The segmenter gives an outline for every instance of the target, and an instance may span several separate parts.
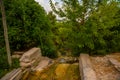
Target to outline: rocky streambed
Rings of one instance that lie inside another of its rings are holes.
[[[106,56],[101,56],[103,57],[97,56],[95,57],[91,57],[91,59],[92,65],[97,75],[98,80],[120,80],[120,72],[111,64]],[[112,56],[113,56],[113,55],[112,54]],[[119,56],[120,56],[120,55],[119,54]]]
[[[80,57],[60,57],[59,58],[54,60],[46,57],[41,56],[41,50],[38,48],[32,48],[32,49],[24,53],[20,59],[20,64],[21,68],[16,69],[8,73],[4,76],[0,80],[81,80],[79,79],[84,80],[120,80],[120,53],[116,53],[104,56],[90,56],[87,54],[80,54]]]
[[[37,71],[33,72],[32,71],[28,73],[27,78],[25,74],[22,79],[23,80],[80,80],[80,75],[78,62],[71,61],[73,62],[71,63],[67,63],[70,61],[68,60],[67,59],[68,62],[62,58],[60,59],[52,65],[49,67],[41,71]]]

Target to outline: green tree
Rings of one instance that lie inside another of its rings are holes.
[[[10,44],[11,52],[12,53],[17,50],[18,51],[24,50],[25,51],[33,47],[40,47],[42,51],[42,55],[50,57],[56,57],[54,43],[53,45],[52,36],[51,25],[50,20],[49,20],[45,11],[39,4],[40,3],[35,2],[35,0],[3,0],[4,2],[5,9],[6,13],[6,17],[8,29],[9,40]],[[10,68],[7,62],[7,57],[5,48],[4,31],[3,27],[1,27],[2,25],[2,17],[0,17],[0,77],[2,76],[10,70]],[[12,69],[14,66],[16,69],[17,60],[13,61]],[[0,16],[2,16],[2,12],[0,9]]]
[[[68,42],[71,44],[68,44],[71,49],[75,55],[79,55],[80,52],[85,52],[93,54],[95,53],[96,54],[101,53],[99,54],[104,54],[112,51],[116,51],[115,48],[111,47],[110,48],[110,44],[114,46],[115,46],[116,43],[120,43],[117,41],[119,38],[120,37],[116,37],[120,34],[118,34],[119,30],[113,30],[117,24],[119,24],[120,22],[117,21],[119,21],[119,17],[115,17],[118,16],[119,12],[118,12],[120,8],[119,5],[120,5],[119,2],[117,2],[113,0],[109,1],[105,0],[62,0],[63,5],[62,8],[58,8],[53,4],[51,0],[50,1],[51,7],[55,13],[59,15],[60,17],[64,17],[66,18],[66,22],[72,24],[71,30],[72,28],[72,30],[69,36]],[[115,36],[116,34],[117,36]]]
[[[25,50],[25,51],[33,47],[39,47],[42,49],[42,53],[45,57],[46,56],[52,57],[56,55],[55,52],[55,48],[53,43],[52,38],[51,24],[47,16],[47,14],[44,10],[38,3],[33,0],[4,0],[5,8],[6,12],[6,16],[8,27],[9,41],[11,46],[10,47],[12,51],[12,52],[18,50]],[[4,40],[2,34],[3,36],[3,29],[4,28],[0,27],[0,49],[2,52],[1,57],[4,52],[2,48],[4,47]],[[0,21],[2,21],[2,18],[0,18]],[[2,25],[2,23],[0,23],[1,27]],[[1,14],[1,10],[0,12]]]
[[[52,11],[50,11],[47,16],[50,21],[51,24],[54,25],[56,21],[56,18],[55,13],[54,15]]]

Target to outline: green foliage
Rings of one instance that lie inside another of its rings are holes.
[[[54,25],[56,21],[56,16],[52,13],[54,12],[50,11],[47,16],[50,21],[50,22],[54,27]]]
[[[120,9],[119,4],[120,6],[119,2],[117,2],[113,0],[109,1],[105,0],[84,0],[62,0],[63,4],[62,8],[58,8],[53,4],[51,0],[50,1],[51,7],[55,13],[62,17],[65,17],[66,21],[67,24],[71,24],[71,25],[68,29],[72,30],[69,33],[66,43],[68,44],[64,45],[66,44],[63,45],[66,46],[72,51],[73,55],[79,55],[79,53],[84,53],[82,52],[93,54],[105,54],[111,52],[116,52],[120,51],[120,42],[117,40],[120,40],[119,34],[120,30],[119,28],[120,26],[120,18],[119,14]],[[68,32],[63,32],[64,35],[68,34],[66,33]],[[63,24],[63,28],[65,29],[66,28]]]
[[[0,58],[1,56],[0,61],[0,78],[4,76],[4,75],[10,71],[15,68],[18,68],[19,66],[19,59],[13,59],[12,62],[13,62],[11,68],[8,64],[7,59],[7,54],[5,54],[6,52],[5,47],[1,48],[0,46]]]
[[[25,50],[25,51],[33,47],[40,47],[42,50],[42,55],[50,57],[57,57],[57,53],[56,55],[55,52],[56,49],[53,43],[52,38],[51,23],[48,18],[46,13],[43,8],[38,3],[33,0],[3,0],[4,2],[4,3],[6,14],[7,23],[8,29],[9,40],[10,44],[11,52],[18,50]],[[0,73],[0,77],[5,73],[11,69],[8,65],[7,60],[7,55],[5,47],[4,36],[2,24],[2,16],[0,19],[0,58]],[[13,60],[13,63],[12,68],[16,68],[19,67],[19,61],[17,60]],[[0,17],[1,15],[1,10],[0,12]]]
[[[9,68],[7,61],[7,57],[6,54],[2,54],[6,52],[5,49],[6,48],[0,48],[0,53],[1,51],[0,58],[1,56],[0,63],[0,68],[6,68],[4,69]],[[4,62],[5,61],[7,62]]]
[[[55,51],[54,45],[53,44],[52,39],[51,24],[47,17],[47,15],[43,8],[36,2],[33,0],[15,0],[7,1],[9,0],[4,0],[5,8],[6,12],[8,29],[9,37],[10,46],[12,51],[19,50],[25,50],[29,49],[33,47],[40,47],[42,50],[43,55],[47,56],[52,55],[50,56],[54,55]],[[1,33],[3,31],[1,30],[0,30]],[[4,41],[3,38],[2,40]]]

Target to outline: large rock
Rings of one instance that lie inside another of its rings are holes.
[[[20,59],[20,66],[23,68],[31,67],[35,65],[37,65],[37,64],[40,60],[41,56],[41,52],[40,48],[33,48],[31,49],[23,54],[23,55]]]
[[[97,80],[96,74],[92,66],[92,63],[91,62],[88,54],[80,54],[79,62],[80,72],[81,76],[81,80]]]
[[[40,48],[33,48],[31,49],[23,54],[23,55],[20,60],[20,62],[24,62],[28,63],[37,58],[41,56],[41,52]]]
[[[20,79],[22,76],[22,71],[19,67],[18,69],[15,69],[8,73],[0,79],[1,80],[20,80]]]

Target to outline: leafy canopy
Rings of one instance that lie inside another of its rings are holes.
[[[93,54],[104,54],[110,52],[119,51],[120,46],[119,44],[120,42],[118,41],[119,39],[119,34],[120,30],[115,28],[118,27],[120,27],[120,23],[119,21],[120,17],[119,15],[120,7],[120,3],[115,1],[115,0],[79,0],[61,0],[63,4],[61,8],[57,8],[57,6],[51,2],[53,1],[51,0],[50,1],[51,7],[54,12],[61,17],[65,17],[66,18],[66,22],[72,25],[72,27],[68,27],[72,30],[70,34],[69,35],[68,41],[69,43],[67,44],[70,49],[74,52],[72,53],[79,55],[80,52],[87,52]],[[114,46],[118,46],[117,48]],[[68,32],[64,33],[67,34],[67,33]]]

